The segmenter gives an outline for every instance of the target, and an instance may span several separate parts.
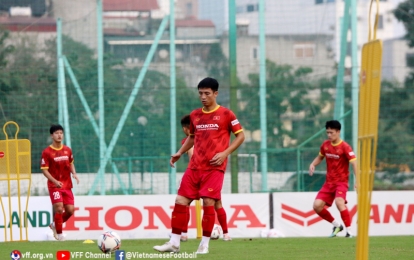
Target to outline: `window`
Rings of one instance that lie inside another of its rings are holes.
[[[245,11],[245,6],[237,6],[236,9],[236,13],[244,13]]]
[[[258,9],[258,4],[251,4],[247,5],[247,9],[246,7],[247,12],[254,12],[258,11],[259,7]]]
[[[378,29],[384,29],[384,20],[383,22],[384,18],[383,20],[383,15],[379,15],[378,18]]]
[[[315,4],[321,4],[325,1],[322,0],[315,0]]]
[[[297,58],[310,58],[314,57],[315,48],[315,44],[311,43],[299,43],[294,45],[294,56]]]
[[[258,61],[259,59],[259,55],[260,55],[259,51],[259,47],[257,46],[255,46],[251,48],[251,61]]]
[[[193,7],[192,9],[192,3],[186,3],[186,16],[191,16],[192,15],[192,11]]]

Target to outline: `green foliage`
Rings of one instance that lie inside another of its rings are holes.
[[[10,79],[11,77],[10,73],[11,74],[9,70],[7,70],[7,62],[8,64],[7,58],[14,50],[14,46],[12,45],[6,44],[5,40],[7,40],[9,36],[9,32],[5,30],[0,29],[0,102],[5,102],[6,93],[12,90],[11,85]]]
[[[398,21],[402,22],[407,32],[405,36],[406,41],[407,39],[408,44],[410,47],[414,47],[414,31],[413,16],[412,16],[414,12],[414,0],[407,0],[405,1],[400,3],[397,7],[393,12]]]

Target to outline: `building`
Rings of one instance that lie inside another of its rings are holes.
[[[341,26],[344,9],[344,1],[334,0],[292,0],[290,1],[278,0],[272,1],[265,1],[265,25],[266,35],[298,35],[302,34],[307,35],[333,35],[332,41],[330,44],[335,56],[335,60],[338,61],[339,57]],[[377,38],[384,40],[399,38],[404,35],[405,31],[403,25],[397,21],[392,12],[402,0],[381,0]],[[216,31],[219,36],[228,32],[228,0],[199,0],[199,19],[211,19],[216,26]],[[247,26],[248,35],[259,35],[259,0],[238,0],[236,3],[236,24]],[[367,0],[361,0],[357,2],[357,40],[359,52],[368,38],[368,14],[371,1]]]
[[[402,38],[397,39],[390,39],[383,42],[383,48],[382,71],[382,79],[403,83],[405,79],[409,74],[413,70],[407,64],[414,59],[414,48],[410,48],[407,43],[407,41]]]
[[[286,35],[270,35],[266,37],[266,59],[278,64],[289,64],[296,68],[301,67],[310,67],[314,70],[311,75],[313,79],[317,79],[323,77],[327,78],[332,76],[336,73],[335,62],[332,57],[332,54],[327,43],[332,40],[332,36],[328,35],[296,35],[288,34]],[[239,36],[237,40],[237,72],[239,79],[243,82],[247,82],[249,73],[259,73],[259,55],[260,51],[259,40],[257,36],[247,35],[245,36]],[[224,53],[228,58],[229,49],[227,36],[223,36],[221,43]]]

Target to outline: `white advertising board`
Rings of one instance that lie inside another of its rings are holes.
[[[115,231],[124,239],[149,238],[167,238],[171,228],[171,215],[176,195],[137,195],[123,196],[75,196],[75,214],[64,225],[63,232],[67,235],[66,240],[95,239],[103,232],[109,230]],[[269,227],[269,194],[224,194],[222,197],[223,205],[226,211],[229,231],[233,237],[259,237],[262,230]],[[50,217],[41,224],[29,228],[29,240],[45,240],[50,239],[51,230],[47,227],[51,220],[51,206],[49,197],[30,197],[29,211],[39,212],[47,211]],[[190,238],[196,238],[195,206],[193,202],[191,209],[188,234]],[[12,221],[14,229],[18,229],[18,224]],[[0,236],[0,241],[4,241],[4,236]],[[41,217],[46,218],[45,213]],[[13,205],[17,202],[15,198]],[[3,223],[2,215],[0,219]]]
[[[274,215],[274,227],[288,237],[299,237],[303,236],[312,237],[327,237],[332,231],[332,225],[318,216],[313,210],[313,202],[317,194],[316,192],[307,192],[303,193],[273,193]],[[369,229],[369,235],[374,236],[409,235],[414,234],[414,191],[373,191],[372,196]],[[357,228],[357,197],[355,192],[347,192],[348,207],[352,221],[352,231],[356,234]],[[338,209],[335,205],[329,208],[329,210],[336,220],[342,223]],[[344,236],[346,232],[341,232],[339,236]]]

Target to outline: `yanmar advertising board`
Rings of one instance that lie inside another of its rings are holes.
[[[317,194],[316,192],[307,192],[305,193],[273,193],[273,197],[274,227],[287,237],[298,237],[302,236],[313,237],[326,237],[332,233],[332,225],[318,216],[313,209],[313,202]],[[385,191],[387,192],[373,191],[372,196],[369,229],[369,235],[373,236],[392,235],[410,235],[414,234],[414,191]],[[357,234],[357,198],[355,192],[347,192],[348,207],[352,221],[352,231]],[[328,209],[336,220],[343,224],[338,209],[334,205]],[[345,236],[346,232],[344,231],[337,236]]]
[[[64,225],[63,233],[67,235],[66,240],[95,239],[103,232],[109,230],[115,231],[124,239],[147,238],[164,238],[168,239],[168,235],[171,231],[171,215],[176,195],[133,195],[131,196],[75,196],[75,214]],[[228,227],[232,237],[259,237],[262,230],[269,227],[269,194],[224,194],[221,199],[227,214]],[[48,211],[49,217],[42,213],[42,223],[32,227],[29,221],[29,240],[46,240],[51,238],[51,232],[48,226],[51,220],[51,206],[49,197],[35,197],[30,199],[30,212]],[[195,206],[193,201],[191,208],[188,234],[190,238],[196,238]],[[13,231],[18,228],[18,222],[12,220]],[[0,230],[0,241],[4,241],[4,232]],[[0,223],[4,223],[3,216],[0,216]],[[14,208],[17,203],[15,199]]]

